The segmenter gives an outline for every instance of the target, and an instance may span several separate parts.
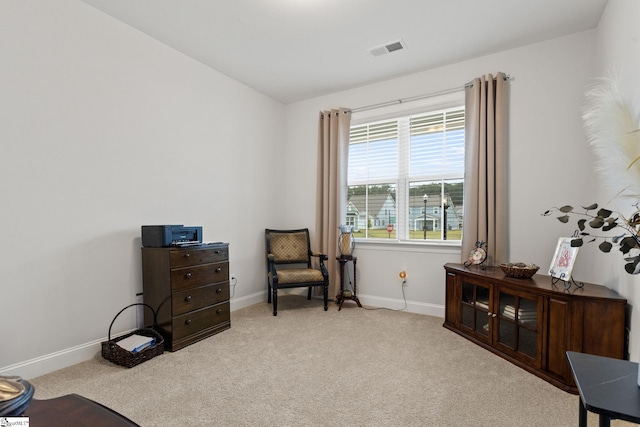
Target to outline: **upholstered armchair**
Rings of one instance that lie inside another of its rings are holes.
[[[328,293],[329,277],[324,261],[328,259],[326,254],[311,252],[310,245],[309,232],[307,228],[294,230],[279,230],[265,229],[267,265],[268,303],[273,302],[273,315],[277,316],[277,307],[278,289],[301,287],[308,287],[307,299],[311,300],[312,287],[322,287],[324,300],[324,310],[328,310]],[[318,268],[312,267],[312,257],[318,258]]]

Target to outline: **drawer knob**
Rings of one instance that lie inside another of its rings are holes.
[[[189,279],[190,278],[192,277],[192,273],[189,272],[185,274],[185,278]]]
[[[219,314],[221,314],[223,310],[221,309],[217,309],[216,313]]]
[[[185,297],[185,301],[187,302],[191,301],[192,297],[193,296],[189,295]]]
[[[214,253],[216,254],[220,254],[220,251],[219,250],[215,250]]]
[[[186,258],[189,258],[190,256],[190,252],[189,254],[188,252],[184,254],[185,259]]]
[[[222,271],[222,269],[223,268],[219,267],[217,268],[216,268],[215,272],[218,273]]]
[[[187,319],[185,322],[186,325],[190,325],[192,322],[192,320],[191,319]]]
[[[219,289],[216,289],[216,293],[222,293],[222,289],[221,288],[217,288]]]

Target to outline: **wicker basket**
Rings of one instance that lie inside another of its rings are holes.
[[[109,328],[107,341],[102,342],[102,357],[113,363],[130,368],[161,354],[164,352],[164,338],[156,331],[152,328],[143,328],[116,338],[111,339],[111,331],[113,324],[118,316],[125,310],[130,307],[138,305],[142,305],[147,307],[152,311],[154,320],[153,327],[157,327],[156,311],[149,305],[142,303],[134,303],[122,309],[113,319]],[[143,350],[135,353],[127,350],[119,346],[117,342],[135,334],[155,338],[155,344],[150,346]]]
[[[523,278],[528,279],[534,276],[538,270],[539,266],[533,264],[515,263],[516,264],[508,263],[500,264],[500,267],[505,274],[510,277],[517,278]]]

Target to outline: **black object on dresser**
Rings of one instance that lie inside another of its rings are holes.
[[[171,352],[230,328],[229,255],[227,243],[217,243],[183,248],[142,248],[143,286],[144,302],[152,306],[157,311],[157,330],[165,338],[165,348]],[[145,325],[151,325],[153,319],[145,313]]]

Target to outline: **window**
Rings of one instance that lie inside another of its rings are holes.
[[[353,226],[355,237],[370,239],[390,239],[408,241],[462,240],[462,228],[464,177],[464,107],[456,107],[441,110],[353,125],[350,130],[347,203],[347,224]]]

